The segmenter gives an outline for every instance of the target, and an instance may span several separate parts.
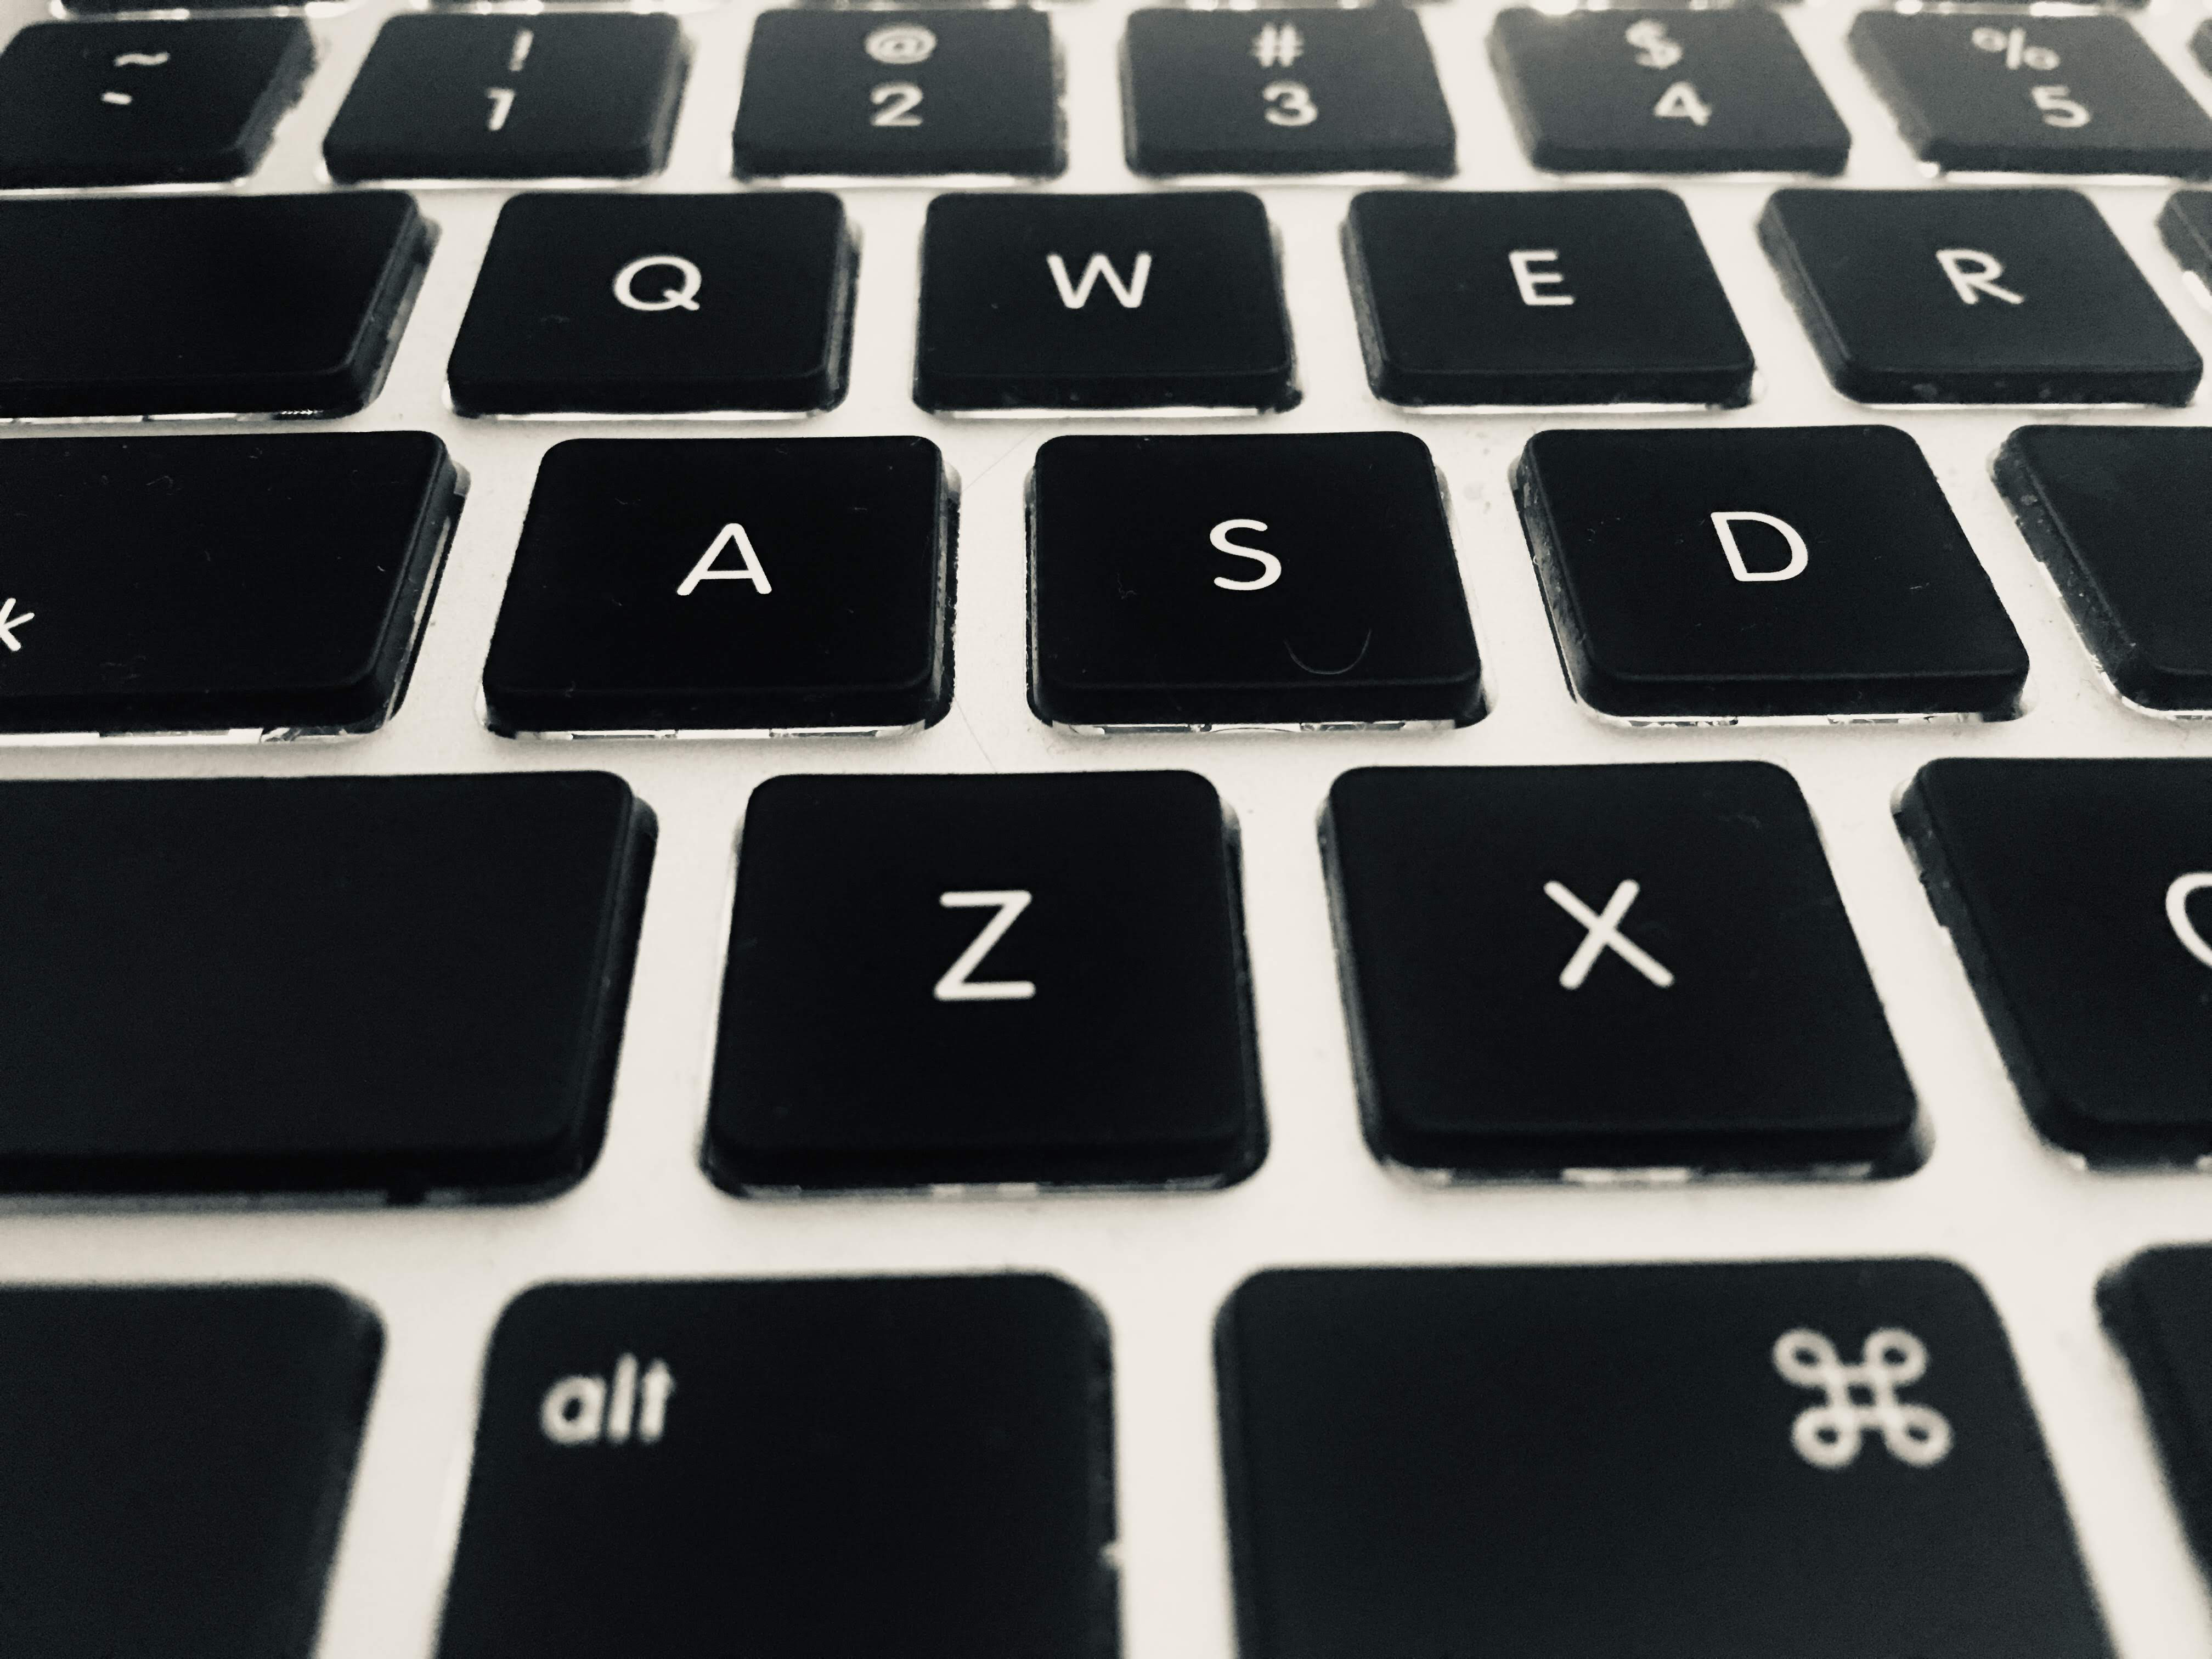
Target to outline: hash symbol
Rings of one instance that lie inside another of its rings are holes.
[[[1926,1468],[1942,1462],[1952,1447],[1952,1431],[1947,1419],[1930,1406],[1899,1401],[1897,1389],[1917,1382],[1927,1370],[1926,1346],[1910,1332],[1893,1328],[1875,1331],[1865,1339],[1859,1364],[1844,1365],[1831,1339],[1819,1332],[1798,1328],[1782,1335],[1774,1345],[1771,1359],[1779,1375],[1798,1387],[1823,1390],[1826,1403],[1805,1408],[1794,1421],[1791,1437],[1794,1447],[1808,1462],[1822,1468],[1843,1468],[1857,1459],[1865,1429],[1878,1430],[1890,1455],[1910,1466]]]
[[[1290,66],[1302,54],[1304,43],[1301,31],[1294,25],[1270,23],[1263,27],[1255,40],[1252,54],[1262,67]]]

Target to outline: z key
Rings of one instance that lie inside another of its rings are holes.
[[[2021,12],[1950,15],[1868,10],[1856,16],[1848,36],[1855,56],[1895,114],[1905,137],[1922,161],[1948,171],[2212,176],[2212,117],[2209,117],[2125,17],[2114,16],[2045,17]]]

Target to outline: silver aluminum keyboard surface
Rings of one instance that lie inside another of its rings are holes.
[[[1772,179],[1657,179],[1685,198],[1758,357],[1761,379],[1750,407],[1722,414],[1411,416],[1368,394],[1337,236],[1352,185],[1255,183],[1279,234],[1304,400],[1292,413],[1251,420],[1086,420],[1086,431],[1412,429],[1430,444],[1447,480],[1492,706],[1479,725],[1452,732],[1075,738],[1038,723],[1024,698],[1023,487],[1036,446],[1066,422],[951,421],[923,415],[910,399],[919,234],[933,181],[843,190],[862,238],[850,395],[836,410],[799,422],[463,421],[447,406],[442,371],[504,188],[428,188],[419,198],[442,238],[381,396],[338,429],[427,428],[445,439],[471,485],[404,708],[386,731],[335,744],[0,748],[0,778],[607,769],[623,774],[659,816],[659,838],[606,1148],[581,1186],[550,1203],[434,1210],[22,1208],[0,1216],[0,1280],[93,1283],[311,1278],[339,1284],[378,1308],[388,1340],[325,1621],[321,1659],[416,1659],[430,1652],[467,1469],[479,1369],[494,1319],[517,1291],[545,1279],[1049,1269],[1094,1296],[1112,1325],[1125,1646],[1129,1659],[1230,1659],[1233,1648],[1210,1346],[1215,1310],[1245,1274],[1273,1264],[1685,1260],[1933,1254],[1979,1275],[2009,1328],[2118,1648],[2126,1659],[2197,1659],[2212,1651],[2212,1608],[2164,1492],[2131,1382],[2097,1325],[2091,1290],[2102,1270],[2149,1243],[2212,1239],[2212,1173],[2087,1174],[2038,1140],[2016,1102],[1960,964],[1930,911],[1889,813],[1895,792],[1936,756],[2212,756],[2212,724],[2170,723],[2126,710],[2103,685],[1987,476],[2005,434],[2029,419],[2200,422],[2200,411],[1866,410],[1832,392],[1753,232]],[[1248,1182],[1210,1194],[739,1201],[709,1185],[698,1159],[737,835],[750,790],[774,773],[1029,770],[1188,768],[1212,779],[1239,818],[1271,1152]],[[1360,1138],[1315,823],[1331,780],[1356,765],[1551,764],[1728,758],[1779,762],[1805,790],[1934,1133],[1931,1161],[1894,1182],[1425,1188],[1382,1168]],[[955,708],[936,728],[896,741],[511,743],[485,732],[477,684],[540,454],[573,435],[926,434],[963,481]],[[1859,423],[1899,424],[1923,447],[2033,657],[2025,716],[2008,723],[1630,730],[1600,723],[1570,698],[1507,485],[1507,467],[1532,432],[1556,425]],[[1457,189],[1574,188],[1522,159],[1484,55],[1491,0],[1446,0],[1420,9],[1461,137]],[[1144,190],[1122,163],[1117,61],[1125,0],[1055,6],[1072,164],[1054,190]],[[693,54],[671,163],[647,191],[730,191],[730,133],[755,3],[681,12]],[[1856,141],[1844,185],[1935,188],[1843,43],[1853,6],[1817,3],[1784,10]],[[325,190],[319,143],[388,7],[373,2],[312,16],[319,65],[247,191]],[[2204,354],[2212,357],[2212,319],[2153,229],[2170,183],[2088,185],[2131,255]],[[2166,3],[2137,25],[2200,100],[2212,87],[2185,47],[2203,10]],[[34,15],[8,0],[0,33]],[[58,429],[14,425],[0,441]]]

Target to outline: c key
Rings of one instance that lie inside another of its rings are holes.
[[[1221,799],[1206,781],[1187,773],[775,778],[755,791],[745,813],[711,1100],[706,1158],[716,1182],[738,1193],[1002,1183],[1091,1187],[1225,1185],[1257,1166],[1263,1142],[1236,866]]]

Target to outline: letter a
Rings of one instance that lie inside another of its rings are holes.
[[[727,523],[675,591],[679,597],[690,597],[702,582],[710,580],[739,580],[750,582],[761,595],[771,593],[771,585],[742,524]],[[743,564],[738,568],[724,570],[713,568],[723,551],[733,543],[743,556]]]
[[[1104,253],[1093,252],[1085,267],[1079,282],[1071,283],[1063,257],[1056,252],[1047,255],[1047,264],[1063,305],[1069,309],[1084,309],[1097,282],[1102,276],[1123,308],[1137,308],[1142,305],[1153,260],[1148,251],[1137,253],[1130,280],[1126,285]]]

